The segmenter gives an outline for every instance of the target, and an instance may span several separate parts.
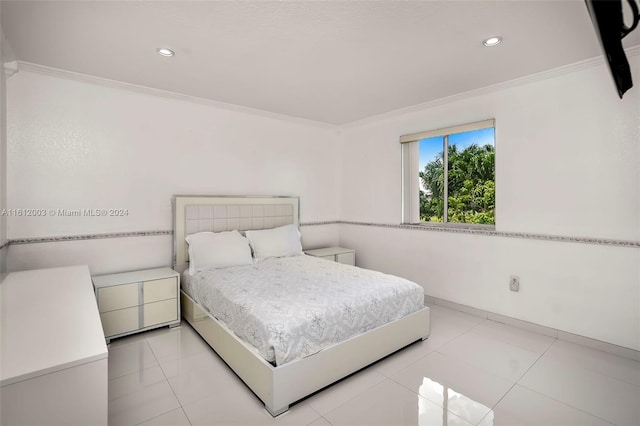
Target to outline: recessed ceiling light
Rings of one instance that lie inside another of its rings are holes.
[[[158,54],[159,54],[166,57],[171,57],[175,55],[175,52],[167,48],[157,48],[156,50]]]
[[[482,42],[484,46],[488,47],[492,47],[497,45],[502,42],[502,37],[498,36],[493,36],[486,39]]]

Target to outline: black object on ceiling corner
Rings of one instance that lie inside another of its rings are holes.
[[[635,0],[627,0],[632,12],[632,21],[631,26],[627,27],[624,22],[622,4],[622,0],[585,0],[592,21],[614,80],[619,96],[622,99],[624,93],[633,86],[630,67],[625,54],[622,44],[622,39],[637,27],[640,20],[640,14]]]

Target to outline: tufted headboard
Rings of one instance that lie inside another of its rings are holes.
[[[198,232],[208,231],[219,232],[233,230],[245,231],[250,230],[267,229],[290,224],[299,225],[299,198],[286,196],[262,196],[249,197],[176,195],[173,200],[174,226],[174,249],[173,268],[180,273],[188,267],[188,253],[185,239],[188,235]]]

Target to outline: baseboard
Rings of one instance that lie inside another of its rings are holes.
[[[430,305],[437,305],[462,312],[482,318],[505,324],[558,339],[577,344],[634,360],[640,362],[640,351],[620,346],[584,336],[575,334],[506,316],[483,310],[431,296],[425,295],[425,304]]]

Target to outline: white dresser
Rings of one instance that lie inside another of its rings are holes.
[[[93,277],[97,301],[105,337],[108,343],[111,338],[120,337],[141,331],[168,325],[175,326],[180,325],[179,282],[179,274],[170,268],[165,267],[129,272],[97,276]]]
[[[0,386],[0,425],[107,425],[108,385],[108,355],[92,285],[88,266],[72,266],[10,273],[0,285]]]

